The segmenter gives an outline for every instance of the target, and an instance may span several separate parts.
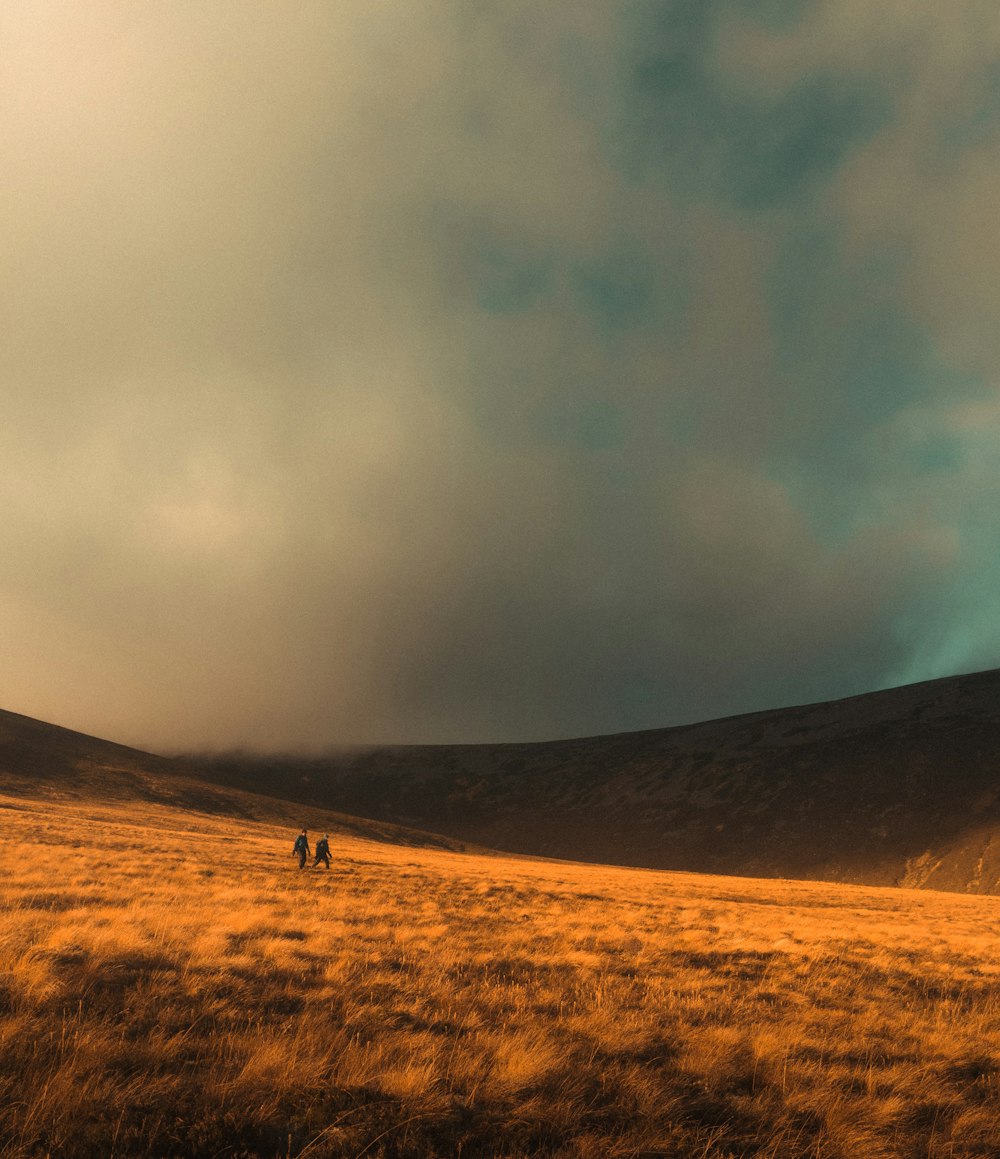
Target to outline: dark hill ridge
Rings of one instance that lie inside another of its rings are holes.
[[[439,832],[494,848],[580,860],[721,873],[810,878],[1000,893],[1000,670],[916,684],[820,704],[757,713],[669,729],[532,744],[380,747],[346,750],[316,759],[236,756],[197,762],[199,773],[219,783]]]

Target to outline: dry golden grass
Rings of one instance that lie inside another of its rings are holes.
[[[334,871],[297,871],[286,830],[148,806],[59,804],[0,797],[0,1156],[50,1156],[483,1157],[855,1157],[1000,1155],[1000,899],[793,882],[739,880],[415,850],[334,837]]]

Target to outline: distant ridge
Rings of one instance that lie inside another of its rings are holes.
[[[829,702],[762,712],[667,729],[531,744],[392,746],[345,750],[316,759],[236,756],[196,761],[198,772],[216,782],[437,832],[514,852],[660,868],[936,888],[978,893],[1000,893],[1000,669],[920,683]]]

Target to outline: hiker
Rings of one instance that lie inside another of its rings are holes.
[[[297,855],[299,859],[299,868],[301,869],[305,867],[307,857],[311,854],[307,836],[307,830],[304,828],[296,839],[293,848],[293,856]]]
[[[315,858],[312,868],[315,868],[322,860],[329,871],[330,868],[330,854],[328,838],[330,834],[326,833],[317,843],[315,853]]]

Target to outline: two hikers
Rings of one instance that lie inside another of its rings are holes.
[[[306,860],[311,852],[308,841],[307,830],[303,829],[296,839],[292,850],[293,856],[298,856],[299,862],[299,869],[305,868]],[[329,871],[330,863],[329,835],[327,832],[316,844],[315,858],[312,867],[313,869],[322,861]]]

